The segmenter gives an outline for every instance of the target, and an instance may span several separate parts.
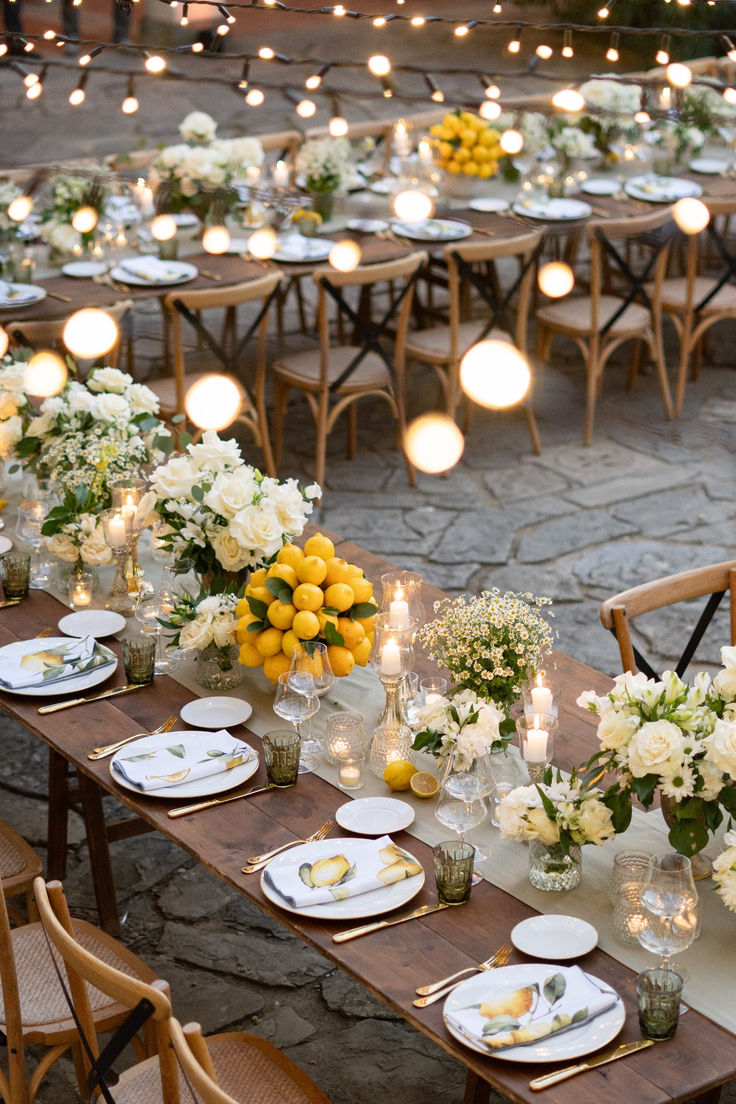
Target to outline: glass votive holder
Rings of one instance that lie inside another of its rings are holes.
[[[673,1037],[677,1028],[680,1011],[680,1001],[684,982],[682,977],[672,969],[657,967],[643,971],[636,977],[636,986],[640,1027],[644,1037],[658,1041],[666,1040]]]
[[[155,670],[156,642],[156,635],[141,633],[124,637],[121,642],[126,679],[130,683],[142,685],[152,682]]]
[[[498,806],[504,797],[514,789],[524,784],[526,780],[524,768],[518,757],[505,751],[490,755],[491,772],[493,779],[493,789],[490,796],[490,820],[492,825],[498,829],[499,823],[497,814]]]
[[[475,850],[473,845],[464,841],[453,840],[439,843],[433,847],[433,862],[438,898],[440,902],[452,905],[461,905],[469,899],[472,885]]]
[[[532,679],[522,684],[521,688],[523,709],[524,715],[535,714],[550,714],[554,717],[558,717],[558,705],[562,684],[548,677],[544,672],[540,672]]]
[[[359,758],[351,758],[339,762],[338,767],[338,784],[339,788],[345,791],[352,791],[361,789],[364,785],[363,772],[365,757],[364,755]]]
[[[434,675],[425,678],[420,681],[420,705],[430,705],[434,703],[441,697],[445,696],[448,686],[448,680],[441,676]]]
[[[368,760],[370,769],[378,778],[383,779],[385,770],[389,763],[399,760],[411,761],[412,751],[412,733],[410,728],[406,725],[387,724],[378,726],[374,731],[369,748]]]
[[[636,882],[620,883],[612,900],[613,906],[613,923],[615,935],[619,942],[629,946],[639,946],[639,933],[647,926],[648,916],[641,902],[641,895],[642,883]]]
[[[614,904],[618,896],[619,887],[624,885],[642,884],[646,878],[653,855],[651,852],[643,850],[621,850],[615,854],[608,885],[609,898]]]
[[[386,573],[381,576],[382,592],[382,601],[381,612],[389,615],[392,628],[407,629],[422,622],[424,618],[424,611],[421,599],[422,576],[416,572],[400,570]]]
[[[76,610],[87,609],[91,606],[94,594],[95,578],[91,572],[76,572],[69,578],[68,588],[69,605]]]
[[[419,677],[417,673],[409,671],[405,673],[403,678],[399,687],[399,697],[405,717],[410,725],[414,724],[416,720],[416,712],[419,701]]]
[[[0,558],[0,573],[2,580],[5,599],[18,599],[27,596],[30,583],[31,554],[14,551],[9,551]]]
[[[349,710],[345,710],[330,714],[327,719],[324,741],[324,750],[327,761],[333,765],[349,759],[357,759],[365,756],[367,745],[367,735],[364,719],[359,713]]]
[[[540,781],[544,771],[553,759],[554,747],[554,737],[558,724],[557,718],[551,713],[529,713],[515,719],[521,753],[533,782]]]
[[[112,498],[112,507],[116,508],[125,518],[130,518],[131,527],[134,531],[141,528],[136,517],[138,504],[145,494],[148,486],[147,481],[141,478],[121,478],[112,481],[109,486]]]

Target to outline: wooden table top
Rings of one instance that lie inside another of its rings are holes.
[[[332,933],[345,925],[315,920],[282,911],[263,896],[258,878],[241,873],[246,856],[306,834],[344,803],[345,794],[314,774],[303,775],[294,789],[270,792],[175,820],[166,817],[170,802],[135,795],[119,786],[110,776],[108,760],[93,763],[86,758],[92,746],[154,727],[195,695],[169,677],[157,676],[154,684],[130,694],[39,717],[39,700],[0,693],[1,706],[76,767],[223,880],[356,979],[468,1068],[476,1085],[490,1084],[514,1102],[530,1102],[539,1097],[528,1089],[528,1080],[553,1067],[504,1062],[484,1057],[456,1043],[443,1026],[441,1002],[422,1011],[412,1006],[415,987],[481,960],[507,940],[512,926],[536,911],[486,881],[475,887],[469,904],[342,944],[333,944]],[[711,1104],[717,1099],[716,1088],[736,1075],[736,1037],[693,1010],[681,1019],[675,1039],[544,1091],[549,1104],[599,1104],[602,1092],[609,1098],[624,1097],[639,1104],[663,1104],[701,1098]],[[588,757],[593,746],[594,724],[574,703],[581,690],[593,687],[604,693],[611,680],[586,666],[558,652],[556,675],[562,683],[560,765],[568,767]],[[33,591],[25,602],[1,612],[0,644],[33,637],[45,626],[54,627],[66,607],[45,592]],[[617,989],[626,1005],[627,1019],[618,1042],[639,1038],[633,972],[597,948],[581,960],[582,966]],[[392,565],[348,542],[337,541],[336,553],[361,564],[375,585]],[[428,871],[432,867],[431,847],[402,832],[396,842],[411,849]],[[435,903],[435,890],[430,877],[413,905]],[[442,592],[426,587],[427,609]],[[263,763],[250,783],[266,781]],[[123,684],[123,673],[119,668],[109,686]],[[515,951],[511,963],[525,960]]]

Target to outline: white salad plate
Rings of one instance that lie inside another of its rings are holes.
[[[336,815],[337,822],[342,828],[363,836],[379,836],[392,833],[408,827],[413,821],[415,817],[414,809],[408,803],[398,799],[385,797],[368,797],[349,801],[338,808]]]
[[[389,228],[389,224],[388,220],[369,218],[358,218],[348,220],[346,226],[348,230],[366,233],[376,233],[384,231]]]
[[[197,699],[184,705],[180,712],[181,719],[187,723],[203,729],[217,730],[240,724],[249,718],[252,713],[252,707],[246,700],[225,696],[212,696]]]
[[[302,263],[306,261],[320,261],[326,259],[335,244],[334,240],[322,238],[306,238],[298,234],[291,234],[279,240],[278,246],[272,257],[273,261],[291,263]]]
[[[618,180],[602,177],[595,177],[586,179],[581,186],[581,191],[587,194],[596,195],[613,195],[621,190],[621,186]]]
[[[210,731],[198,731],[180,730],[146,736],[125,746],[111,760],[109,766],[112,779],[121,786],[141,796],[172,799],[208,797],[234,788],[246,782],[258,770],[259,758],[257,753],[241,766],[177,785],[144,791],[112,768],[117,759],[168,746],[172,743],[206,747],[206,742],[211,736]]]
[[[506,211],[509,207],[509,200],[496,197],[480,197],[472,199],[468,202],[468,207],[476,211],[489,213]]]
[[[40,286],[21,283],[10,283],[0,280],[0,308],[21,308],[42,301],[47,295],[46,289]]]
[[[101,275],[107,271],[107,263],[102,261],[74,261],[66,264],[62,266],[61,272],[68,276],[78,278],[90,278],[96,275]]]
[[[460,240],[470,236],[473,230],[470,224],[461,220],[449,219],[436,219],[430,218],[414,223],[402,220],[392,220],[391,227],[394,232],[408,239],[426,242]]]
[[[598,932],[590,923],[576,917],[564,915],[540,915],[531,917],[517,924],[512,930],[510,936],[512,944],[524,954],[550,961],[564,961],[577,958],[589,952],[598,944]]]
[[[703,157],[705,158],[696,158],[690,161],[689,167],[692,171],[703,174],[714,175],[718,175],[724,173],[729,168],[730,162],[725,160]]]
[[[0,555],[2,555],[8,551],[14,546],[12,540],[5,536],[0,535]]]
[[[120,614],[113,611],[97,609],[74,612],[63,617],[58,623],[58,628],[69,637],[81,637],[90,636],[96,639],[111,635],[123,629],[126,624],[126,619]]]

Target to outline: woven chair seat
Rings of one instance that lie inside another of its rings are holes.
[[[580,297],[544,307],[537,311],[537,317],[541,322],[550,324],[562,330],[587,336],[591,328],[591,300],[587,297]],[[644,329],[650,325],[651,317],[648,309],[635,303],[629,305],[619,318],[614,322],[608,333],[610,337]],[[621,306],[622,300],[614,296],[603,295],[599,298],[598,311],[598,326],[602,328]]]
[[[669,279],[663,282],[662,289],[661,305],[665,311],[669,310],[680,311],[686,309],[688,301],[687,290],[687,277]],[[708,302],[703,309],[702,313],[736,310],[736,286],[726,284]],[[714,286],[714,282],[705,277],[696,277],[693,283],[693,301],[695,306],[707,296]]]
[[[320,390],[320,375],[321,355],[319,350],[314,350],[281,359],[278,364],[278,372],[281,377],[304,388]],[[363,391],[370,388],[387,388],[392,383],[384,361],[375,353],[367,353],[347,379],[337,390],[341,394],[348,394],[354,391]],[[335,381],[360,351],[358,346],[331,347],[329,356],[328,377],[330,382]]]
[[[451,332],[449,326],[439,326],[428,329],[412,332],[407,337],[406,349],[407,355],[430,361],[436,359],[442,363],[447,362],[450,357],[450,340]],[[480,340],[498,340],[511,341],[510,336],[502,330],[494,329],[483,336],[484,324],[481,320],[460,323],[457,328],[457,344],[458,356],[462,357],[470,348]]]
[[[25,856],[17,848],[12,839],[0,833],[0,879],[5,880],[23,873],[28,869],[28,863]]]

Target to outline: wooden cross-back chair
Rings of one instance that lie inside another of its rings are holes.
[[[69,979],[69,990],[81,1028],[88,1040],[96,1064],[85,1054],[83,1060],[84,1078],[106,1077],[105,1064],[118,1056],[99,1052],[94,1023],[89,1011],[88,992],[89,984],[117,1001],[129,1011],[149,1015],[149,1035],[154,1042],[150,1057],[125,1070],[111,1091],[116,1104],[201,1104],[191,1091],[192,1086],[198,1091],[200,1079],[209,1092],[221,1084],[220,1096],[200,1095],[206,1103],[209,1099],[237,1104],[329,1104],[326,1097],[288,1058],[266,1041],[242,1032],[229,1032],[216,1035],[205,1041],[199,1032],[196,1043],[197,1067],[189,1067],[185,1053],[181,1072],[170,1041],[169,1030],[172,1014],[168,983],[160,980],[144,981],[127,975],[82,945],[75,937],[61,884],[57,882],[44,883],[39,877],[34,887],[42,921],[50,941],[63,959]],[[206,1076],[200,1077],[198,1071],[203,1062]]]
[[[613,596],[602,603],[600,613],[602,624],[614,634],[619,646],[623,670],[634,672],[641,671],[649,677],[659,679],[659,675],[632,641],[630,623],[641,615],[679,603],[707,596],[706,604],[674,668],[679,677],[683,674],[692,660],[707,628],[725,596],[730,597],[730,645],[736,645],[736,560],[731,560],[656,579]]]
[[[390,262],[361,266],[346,274],[321,266],[312,275],[318,290],[318,348],[279,359],[272,367],[274,379],[274,449],[277,468],[281,457],[284,419],[290,390],[295,387],[304,393],[315,421],[316,433],[315,480],[322,485],[325,472],[327,438],[341,414],[347,410],[349,416],[348,451],[352,459],[357,451],[357,424],[356,403],[360,398],[372,395],[386,400],[397,422],[402,443],[405,435],[404,374],[406,338],[416,280],[427,259],[426,253],[418,252]],[[379,284],[389,284],[392,288],[390,305],[380,320],[374,321],[366,308],[370,293]],[[351,325],[353,334],[348,343],[333,344],[330,325],[331,307]],[[350,288],[359,289],[361,303],[356,311],[343,293]],[[414,472],[407,460],[408,481],[414,486]],[[394,295],[393,281],[398,289]]]
[[[445,248],[443,256],[448,271],[449,324],[412,331],[408,334],[406,349],[407,360],[430,364],[437,373],[443,388],[447,413],[454,418],[460,394],[459,367],[462,357],[476,343],[485,339],[510,340],[525,356],[527,352],[527,329],[531,290],[544,234],[539,231],[529,231],[512,238],[469,243],[456,243]],[[533,451],[539,455],[541,448],[536,422],[529,400],[524,405]],[[504,287],[497,266],[498,262],[513,262],[514,270]],[[473,318],[469,298],[474,293],[481,312]]]
[[[40,858],[28,843],[4,821],[0,821],[0,879],[2,883],[2,892],[6,899],[24,894],[26,906],[25,918],[30,922],[37,919],[32,889],[34,879],[41,874],[42,866]],[[16,924],[25,922],[22,914],[8,902],[8,911],[11,918]]]
[[[41,922],[32,922],[11,930],[3,892],[0,896],[0,982],[2,997],[0,1012],[0,1030],[5,1038],[6,1069],[0,1068],[0,1096],[5,1104],[33,1104],[46,1074],[61,1055],[72,1048],[80,1091],[86,1099],[85,1084],[78,1032],[61,988]],[[91,953],[120,970],[152,982],[156,975],[139,959],[110,936],[84,921],[74,920],[73,925],[74,937]],[[95,989],[89,992],[90,1017],[97,1031],[106,1032],[115,1030],[127,1016],[128,1009],[116,1000]],[[32,1045],[44,1046],[47,1050],[29,1076],[26,1070],[26,1048]],[[148,1052],[147,1041],[135,1043],[141,1057]],[[36,877],[34,891],[44,882]]]
[[[35,351],[46,349],[55,349],[65,355],[67,351],[63,344],[62,335],[69,316],[56,319],[41,320],[25,319],[11,320],[3,325],[10,337],[12,347],[21,348],[31,348]],[[109,352],[94,360],[80,360],[78,364],[82,375],[96,363],[102,363],[107,366],[118,367],[122,347],[125,346],[128,371],[132,373],[134,367],[133,346],[133,323],[134,303],[130,298],[100,308],[114,319],[118,327],[118,334],[115,342]]]
[[[656,368],[666,417],[672,419],[673,409],[662,344],[659,298],[671,242],[676,232],[670,208],[619,220],[592,220],[585,229],[590,251],[590,293],[584,296],[572,295],[537,309],[537,356],[543,363],[548,361],[552,340],[564,334],[573,340],[582,353],[586,372],[586,403],[583,444],[588,446],[592,440],[596,402],[601,390],[605,366],[613,353],[627,341],[636,341],[633,365],[628,374],[627,387],[633,385],[640,343],[647,345]],[[610,294],[605,287],[613,275],[617,284]],[[642,260],[634,263],[633,254],[641,254]]]

